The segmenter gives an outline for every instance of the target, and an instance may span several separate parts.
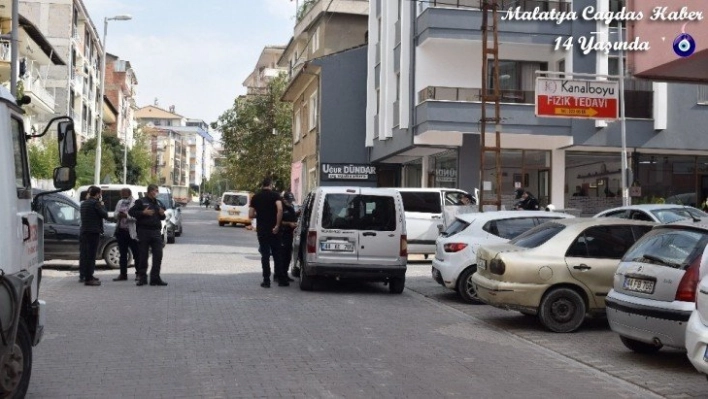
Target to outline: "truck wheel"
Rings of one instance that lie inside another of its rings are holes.
[[[389,279],[389,289],[390,293],[396,294],[400,294],[404,291],[405,283],[405,277],[393,277]]]
[[[118,245],[116,241],[114,241],[107,245],[104,250],[103,257],[108,267],[112,269],[120,269],[120,253]],[[128,255],[128,264],[132,260],[132,255],[129,250]]]
[[[0,366],[0,397],[5,398],[24,398],[28,389],[30,379],[32,364],[32,347],[29,333],[23,321],[20,319],[15,343],[11,350],[12,352],[5,357],[3,362]]]

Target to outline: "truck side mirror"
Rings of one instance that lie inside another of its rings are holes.
[[[58,134],[57,132],[59,148],[60,165],[63,167],[73,168],[76,166],[77,152],[76,136],[73,121],[65,121],[58,124]]]
[[[54,169],[53,178],[54,185],[56,189],[64,191],[71,189],[74,187],[76,180],[76,174],[74,169],[70,167],[62,166]]]

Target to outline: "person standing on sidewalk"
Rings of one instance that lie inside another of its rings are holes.
[[[282,199],[283,205],[283,215],[281,225],[282,236],[281,237],[282,243],[281,260],[283,273],[288,282],[293,282],[295,279],[290,278],[288,274],[290,264],[292,257],[294,231],[297,226],[298,215],[293,205],[295,200],[294,194],[287,190],[283,195]]]
[[[152,253],[152,266],[150,272],[150,280],[149,284],[152,286],[166,286],[167,284],[160,276],[161,266],[163,254],[163,243],[161,231],[162,227],[161,221],[165,219],[165,206],[156,198],[159,191],[157,184],[150,184],[147,188],[146,198],[137,199],[129,211],[129,215],[136,219],[136,223],[139,246],[139,255],[138,278],[136,285],[141,286],[148,284],[147,278],[148,260],[150,250]]]
[[[101,284],[98,278],[94,277],[96,256],[101,235],[103,234],[103,220],[108,218],[108,214],[101,200],[101,189],[96,186],[90,186],[87,193],[89,197],[81,203],[80,208],[81,223],[80,230],[80,261],[79,265],[80,275],[79,281],[84,283],[87,286],[100,286]]]
[[[136,269],[136,280],[137,278],[137,271],[139,263],[139,248],[137,238],[136,219],[129,215],[128,212],[135,202],[130,188],[125,188],[121,189],[121,200],[117,203],[114,214],[117,220],[117,225],[115,234],[120,252],[120,275],[112,281],[127,281],[128,251],[132,253],[133,259]]]
[[[279,286],[289,286],[287,275],[284,275],[280,261],[281,243],[279,232],[283,214],[282,202],[279,194],[273,190],[272,181],[270,178],[265,178],[262,183],[262,188],[251,200],[249,210],[249,218],[257,220],[256,229],[261,257],[263,280],[261,287],[266,288],[270,288],[270,258],[272,254],[274,262],[274,281],[277,281]]]

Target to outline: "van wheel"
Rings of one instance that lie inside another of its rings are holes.
[[[458,277],[457,282],[457,291],[460,296],[464,302],[469,303],[482,303],[478,300],[476,289],[472,281],[472,277],[477,269],[476,265],[472,265],[464,270]]]
[[[660,344],[659,346],[639,341],[620,335],[621,342],[629,349],[637,353],[648,354],[655,353],[660,350],[662,346]]]
[[[405,283],[405,277],[394,277],[389,279],[389,289],[390,293],[396,294],[400,294],[404,291]]]
[[[313,278],[312,276],[308,276],[305,270],[304,263],[300,269],[299,280],[299,286],[301,290],[306,291],[312,291],[314,283]]]
[[[104,250],[103,254],[103,258],[109,268],[114,269],[120,269],[120,253],[118,245],[116,241],[114,241],[107,245]],[[132,255],[129,250],[128,255],[128,264],[132,260]]]
[[[568,288],[556,288],[546,293],[541,302],[539,309],[539,319],[545,327],[554,332],[564,333],[576,331],[582,324],[584,320],[586,312],[586,306],[584,300],[579,293],[572,289]]]
[[[301,262],[299,261],[299,257],[300,256],[296,257],[293,263],[293,265],[290,272],[293,277],[298,278],[300,277],[301,273],[301,268],[300,266]]]
[[[24,322],[20,319],[17,332],[16,340],[9,353],[1,359],[0,368],[0,398],[24,398],[28,389],[30,379],[32,364],[32,348],[29,333]]]
[[[220,227],[222,227],[226,224],[224,222],[220,222],[218,223]]]

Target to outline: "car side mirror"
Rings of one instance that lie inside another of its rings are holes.
[[[74,168],[76,166],[77,152],[76,136],[74,128],[74,123],[71,121],[66,121],[58,123],[58,131],[57,135],[58,139],[60,163],[62,167]]]
[[[54,169],[53,178],[53,182],[56,189],[64,191],[73,188],[75,184],[76,180],[76,175],[75,170],[71,167],[67,167],[63,166]]]

